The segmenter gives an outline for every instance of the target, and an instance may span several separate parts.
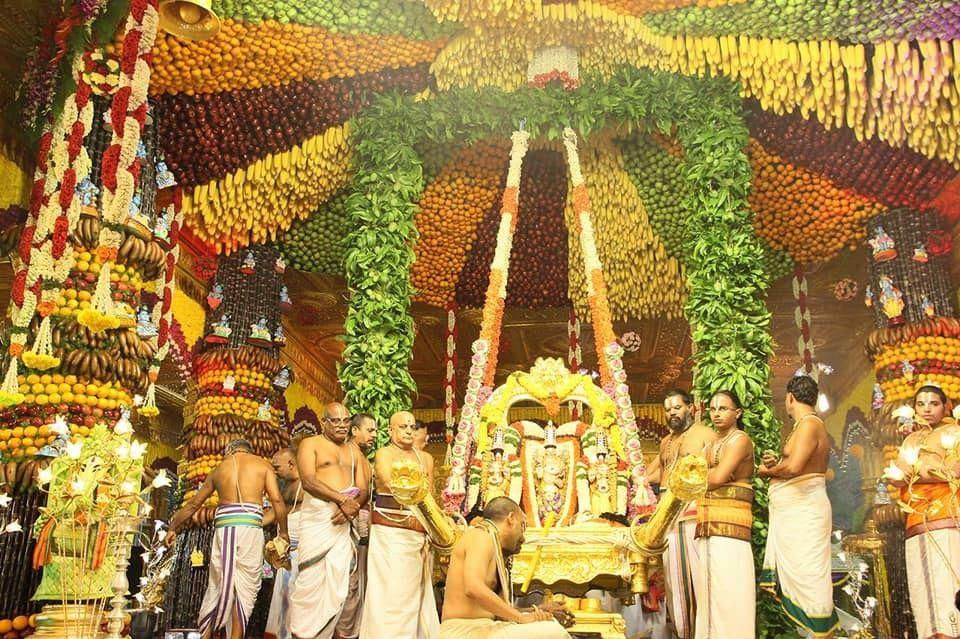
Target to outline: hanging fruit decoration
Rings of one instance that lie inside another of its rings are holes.
[[[415,218],[419,234],[415,247],[416,259],[411,270],[411,282],[417,292],[415,299],[440,307],[452,302],[464,265],[473,253],[473,249],[480,241],[489,242],[487,226],[495,226],[495,204],[502,185],[506,168],[506,147],[503,141],[480,141],[461,150],[441,168],[436,178],[427,185],[419,201],[419,210]],[[483,273],[471,273],[466,277],[479,279]]]
[[[191,479],[185,499],[192,495],[210,472],[222,459],[223,448],[232,440],[242,437],[251,443],[254,453],[268,458],[289,443],[285,412],[280,401],[282,392],[292,380],[290,370],[281,366],[279,353],[285,341],[281,319],[282,272],[276,267],[281,256],[275,247],[257,246],[232,255],[220,257],[213,290],[220,290],[221,303],[209,312],[200,353],[192,358],[192,367],[197,385],[196,418],[187,431],[186,461],[181,464],[181,473]],[[201,526],[212,522],[216,500],[212,498],[194,517],[193,522]]]

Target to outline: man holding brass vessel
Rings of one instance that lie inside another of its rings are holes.
[[[423,480],[429,488],[433,485],[433,457],[414,447],[416,420],[410,412],[400,410],[390,418],[391,444],[377,451],[374,461],[375,496],[373,501],[367,560],[367,582],[359,635],[365,639],[435,639],[440,629],[432,583],[432,554],[426,532],[412,511],[396,500],[390,489],[391,474],[395,462],[415,463],[423,470]]]
[[[440,639],[569,639],[570,636],[558,620],[569,625],[572,620],[569,614],[559,606],[547,605],[524,611],[512,606],[512,581],[506,562],[508,556],[516,554],[523,544],[526,525],[525,515],[517,504],[507,497],[496,497],[488,502],[483,511],[481,522],[467,529],[453,548],[447,575]]]
[[[831,573],[831,542],[832,522],[831,505],[827,496],[825,475],[828,465],[830,445],[824,422],[814,413],[819,391],[816,381],[809,376],[797,375],[788,382],[785,403],[787,413],[794,421],[793,427],[784,444],[782,457],[778,458],[773,451],[764,451],[758,475],[772,479],[769,489],[769,529],[760,586],[777,596],[785,613],[815,637],[832,637],[839,621],[834,609]]]
[[[695,543],[697,504],[693,500],[667,536],[668,545],[664,557],[664,570],[667,587],[667,605],[678,638],[683,639],[694,639],[693,625],[696,618],[696,603],[693,585],[698,577],[699,560]],[[647,478],[650,483],[659,483],[662,491],[668,485],[670,474],[679,460],[688,455],[702,456],[706,447],[717,440],[717,435],[711,428],[694,420],[692,399],[686,391],[676,389],[669,391],[663,403],[670,432],[660,443],[659,454],[647,470]]]

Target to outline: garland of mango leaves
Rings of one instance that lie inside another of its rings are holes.
[[[349,408],[373,414],[380,425],[378,444],[387,442],[386,423],[392,412],[407,408],[415,384],[408,371],[415,336],[408,306],[413,292],[409,277],[417,231],[413,220],[425,181],[422,161],[414,145],[428,144],[462,146],[514,129],[522,118],[530,136],[558,140],[568,125],[585,137],[615,122],[632,122],[650,131],[670,132],[675,124],[686,153],[685,176],[692,186],[685,202],[690,230],[712,229],[709,234],[688,233],[686,261],[690,294],[686,310],[696,345],[695,389],[701,398],[722,387],[736,390],[749,409],[745,420],[758,452],[778,446],[779,424],[772,413],[767,360],[772,354],[768,312],[763,301],[768,280],[761,261],[759,240],[753,234],[747,199],[752,175],[745,152],[748,136],[737,85],[723,78],[702,79],[627,68],[606,79],[587,76],[578,91],[568,92],[553,84],[541,89],[524,88],[508,93],[495,88],[455,88],[422,101],[393,94],[383,95],[354,122],[354,181],[347,205],[353,230],[346,239],[345,272],[351,295],[345,327],[345,349],[339,373]],[[783,618],[765,597],[758,610],[765,637],[786,629]],[[758,490],[754,550],[762,552],[766,535],[766,493]]]

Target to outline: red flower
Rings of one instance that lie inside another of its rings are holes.
[[[11,288],[11,297],[17,306],[22,306],[24,302],[24,297],[26,285],[26,281],[27,273],[26,269],[21,269],[14,277]]]
[[[104,187],[113,192],[117,189],[117,173],[120,151],[120,145],[112,145],[106,149],[102,157],[101,172],[102,180]]]
[[[125,119],[127,114],[132,90],[130,86],[120,87],[115,95],[111,107],[110,119],[117,136],[123,137]]]
[[[66,169],[63,175],[59,200],[59,204],[62,210],[67,210],[73,198],[76,185],[76,171],[73,167]]]
[[[62,256],[66,246],[68,238],[69,225],[69,221],[65,215],[60,215],[55,221],[52,239],[52,254],[54,259],[58,259]]]
[[[19,255],[22,261],[29,263],[30,252],[32,245],[34,236],[36,229],[35,225],[31,225],[25,227],[21,233],[19,249]]]

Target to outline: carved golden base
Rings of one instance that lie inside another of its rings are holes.
[[[626,639],[625,633],[626,629],[625,622],[622,616],[616,613],[573,611],[576,622],[575,625],[567,629],[571,633],[587,633],[598,635],[602,639]]]
[[[100,631],[100,624],[103,608],[89,604],[48,604],[43,607],[37,618],[37,629],[33,636],[39,639],[98,639],[106,635]]]

